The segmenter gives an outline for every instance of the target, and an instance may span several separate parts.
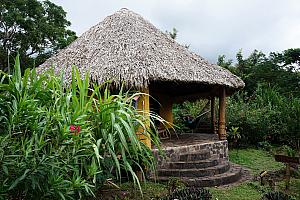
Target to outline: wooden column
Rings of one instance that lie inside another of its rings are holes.
[[[160,104],[161,104],[159,112],[159,114],[162,118],[168,122],[166,125],[166,128],[171,128],[173,125],[173,115],[172,111],[173,103],[172,98],[166,95],[160,95],[159,100]]]
[[[213,134],[217,134],[216,131],[216,121],[215,106],[215,97],[211,97],[210,104],[211,102],[211,126],[212,132]]]
[[[225,116],[226,110],[226,92],[224,87],[222,87],[220,91],[219,104],[219,120],[218,131],[219,139],[222,140],[226,140],[226,120]]]
[[[144,115],[145,120],[144,122],[146,126],[146,129],[149,129],[150,127],[150,111],[149,94],[149,89],[144,89],[146,90],[140,91],[146,94],[141,95],[137,103],[137,108],[140,113],[140,114]],[[151,149],[151,140],[148,130],[144,130],[143,126],[142,128],[141,126],[138,130],[137,134],[139,139],[144,143]]]

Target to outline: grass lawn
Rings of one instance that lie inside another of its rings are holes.
[[[229,153],[230,161],[237,164],[241,165],[250,169],[252,174],[254,175],[258,175],[261,171],[268,170],[266,171],[280,169],[284,167],[284,164],[275,161],[273,156],[268,152],[263,150],[249,148],[247,149],[238,149],[240,150],[235,149],[229,150]]]
[[[281,169],[286,166],[282,163],[276,162],[273,157],[269,152],[259,149],[247,148],[249,149],[234,149],[229,151],[230,161],[248,168],[253,176],[257,175],[264,170],[268,171]],[[223,200],[260,200],[262,196],[265,191],[272,190],[267,186],[260,186],[259,181],[249,181],[239,185],[226,188],[214,188],[210,189],[213,195],[214,199]],[[298,199],[300,199],[300,179],[292,179],[289,194],[294,195]],[[284,181],[276,182],[276,190],[283,191],[285,185]]]
[[[224,200],[256,200],[261,199],[262,193],[263,195],[262,191],[260,191],[255,187],[249,183],[242,183],[240,185],[228,188],[214,188],[210,189],[211,192],[213,196],[213,199]]]
[[[250,169],[252,175],[258,175],[261,171],[268,170],[266,171],[276,170],[284,168],[284,164],[276,162],[273,157],[269,152],[262,150],[258,149],[248,148],[249,149],[230,150],[229,156],[231,162],[239,164]],[[258,181],[248,181],[238,185],[234,185],[229,187],[219,187],[209,188],[209,189],[213,196],[213,200],[261,200],[263,193],[272,190],[267,186],[261,186]],[[126,200],[139,200],[143,199],[147,200],[156,199],[168,193],[168,186],[163,184],[148,182],[144,183],[146,184],[142,184],[143,196],[141,194],[137,189],[134,189],[133,185],[128,183],[122,184],[120,190],[116,190],[113,195],[109,195],[108,194],[109,198],[96,198],[98,199],[117,200],[121,199]],[[292,195],[300,200],[300,179],[291,179],[290,189],[288,192],[288,194]],[[280,182],[276,182],[276,190],[283,191],[285,186],[284,180]],[[107,193],[112,194],[112,190]]]

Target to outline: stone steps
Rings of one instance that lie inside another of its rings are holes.
[[[208,187],[225,185],[236,182],[237,181],[240,179],[242,171],[240,166],[235,165],[231,165],[230,170],[224,173],[218,174],[212,176],[200,177],[180,177],[180,178],[187,186],[202,187]],[[168,181],[170,177],[168,176],[159,176],[155,179],[158,181],[162,181],[163,182]]]
[[[160,181],[168,181],[172,177],[177,177],[183,181],[187,186],[206,187],[218,186],[232,183],[240,179],[242,172],[240,167],[230,163],[228,160],[228,145],[227,141],[215,141],[200,143],[202,142],[196,143],[195,141],[190,145],[186,145],[170,147],[164,149],[165,155],[163,156],[159,155],[157,151],[153,151],[158,161],[158,167],[156,173],[157,177],[152,177],[152,179]]]
[[[157,175],[160,176],[179,177],[199,177],[212,176],[218,174],[224,173],[229,170],[230,166],[229,163],[225,163],[227,164],[222,164],[211,167],[203,168],[182,169],[158,169],[157,171]]]
[[[192,161],[196,161],[209,159],[211,156],[210,157],[210,152],[208,151],[203,151],[205,152],[197,153],[199,152],[193,153],[188,153],[180,154],[179,159],[179,161],[187,161],[185,162]]]
[[[166,164],[165,164],[164,168],[171,169],[187,169],[198,168],[196,169],[203,168],[212,167],[217,165],[220,164],[220,160],[218,159],[208,159],[204,160],[192,161],[187,162],[185,161],[169,162]]]

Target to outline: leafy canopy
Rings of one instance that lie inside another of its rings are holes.
[[[32,0],[0,0],[0,70],[8,71],[8,55],[11,54],[14,58],[18,51],[23,61],[28,66],[33,66],[34,62],[37,66],[57,50],[63,48],[76,39],[76,33],[66,28],[71,24],[66,18],[66,13],[61,6],[58,6],[48,0],[44,1]]]
[[[248,58],[244,57],[241,50],[236,54],[237,63],[233,64],[232,60],[226,60],[224,55],[219,56],[218,61],[218,65],[228,69],[235,74],[239,76],[244,80],[245,84],[244,92],[245,90],[250,97],[254,93],[258,85],[269,85],[277,87],[280,93],[287,96],[291,96],[300,97],[300,64],[300,48],[296,49],[288,49],[280,53],[276,52],[271,52],[268,56],[261,52],[257,50],[253,51]]]

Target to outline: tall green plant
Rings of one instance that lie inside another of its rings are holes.
[[[82,80],[76,67],[73,68],[72,81],[69,87],[64,82],[65,78],[63,72],[59,77],[51,71],[37,76],[35,69],[25,71],[23,77],[21,75],[19,58],[17,56],[14,73],[9,75],[2,72],[0,78],[0,144],[2,148],[0,152],[0,198],[15,197],[29,199],[54,198],[59,199],[77,199],[87,195],[92,195],[95,190],[100,187],[108,177],[119,181],[123,175],[133,178],[136,185],[140,184],[135,172],[137,170],[151,169],[155,167],[155,160],[150,149],[136,137],[136,133],[139,126],[145,127],[145,117],[137,112],[130,104],[134,96],[121,92],[117,95],[111,95],[105,85],[90,85],[89,74],[88,72]],[[150,135],[152,142],[159,147],[159,140],[154,128],[152,133],[147,128],[143,134]]]

